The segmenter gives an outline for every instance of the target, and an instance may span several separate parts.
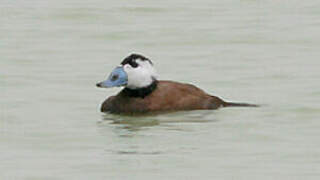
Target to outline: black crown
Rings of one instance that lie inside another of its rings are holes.
[[[138,65],[136,61],[138,59],[139,59],[143,61],[148,61],[152,64],[151,60],[150,60],[144,56],[139,54],[131,54],[122,61],[121,64],[122,65],[128,64],[135,68],[136,67],[138,67]]]

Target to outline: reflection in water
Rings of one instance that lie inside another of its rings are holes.
[[[126,116],[122,115],[104,114],[101,121],[97,121],[101,124],[104,124],[104,122],[109,122],[109,124],[120,125],[115,127],[129,130],[130,131],[137,131],[147,127],[157,126],[160,125],[164,127],[170,127],[169,123],[198,123],[213,122],[217,121],[216,119],[212,119],[212,116],[210,119],[210,115],[212,115],[214,111],[203,110],[199,110],[199,111],[178,112],[165,114],[161,115],[156,115],[150,116],[152,115],[142,116]],[[171,129],[173,128],[168,128]]]
[[[101,121],[98,122],[98,130],[105,140],[106,144],[106,148],[105,151],[109,153],[121,155],[154,155],[165,154],[174,151],[181,151],[181,149],[172,149],[172,147],[155,144],[155,143],[160,141],[165,144],[169,143],[176,140],[172,139],[174,134],[184,137],[184,136],[189,135],[195,132],[195,125],[191,123],[195,123],[201,126],[202,123],[217,122],[214,111],[205,111],[196,111],[180,112],[149,116],[128,116],[108,114],[103,114],[101,117]]]
[[[108,114],[104,114],[102,118],[103,118],[103,121],[99,121],[102,123],[107,122],[110,124],[119,125],[114,127],[118,128],[127,129],[127,130],[132,131],[136,131],[140,130],[145,127],[149,127],[159,125],[159,121],[158,120],[151,117],[135,117],[116,115]]]

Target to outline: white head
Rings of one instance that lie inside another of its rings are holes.
[[[125,86],[130,89],[137,89],[149,86],[150,85],[157,79],[157,74],[155,70],[151,61],[147,58],[141,55],[137,54],[131,54],[131,55],[127,57],[121,62],[120,66],[115,69],[111,74],[107,80],[97,84],[98,87],[108,87],[121,86]]]
[[[131,60],[131,63],[127,63],[123,64],[124,70],[127,73],[128,77],[128,81],[126,87],[132,89],[136,89],[148,86],[149,85],[157,78],[157,75],[152,63],[150,60],[137,57],[137,58]]]

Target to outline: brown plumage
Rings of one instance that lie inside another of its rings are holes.
[[[127,94],[129,93],[124,89],[115,96],[112,96],[105,100],[101,107],[101,112],[106,112],[120,114],[132,114],[169,112],[176,111],[193,110],[216,109],[220,107],[235,106],[257,106],[252,104],[240,103],[229,103],[224,101],[218,97],[209,95],[205,92],[194,85],[181,83],[170,81],[157,81],[156,87],[145,97],[133,97]]]

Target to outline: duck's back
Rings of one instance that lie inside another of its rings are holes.
[[[119,113],[127,113],[131,114],[138,113],[172,111],[186,110],[209,109],[216,109],[220,107],[220,106],[224,106],[225,102],[218,97],[212,96],[206,93],[202,90],[193,85],[189,84],[180,83],[171,81],[158,81],[156,89],[146,97],[132,97],[127,95],[124,90],[120,92],[115,96],[109,97],[102,105],[101,110],[102,112]]]

